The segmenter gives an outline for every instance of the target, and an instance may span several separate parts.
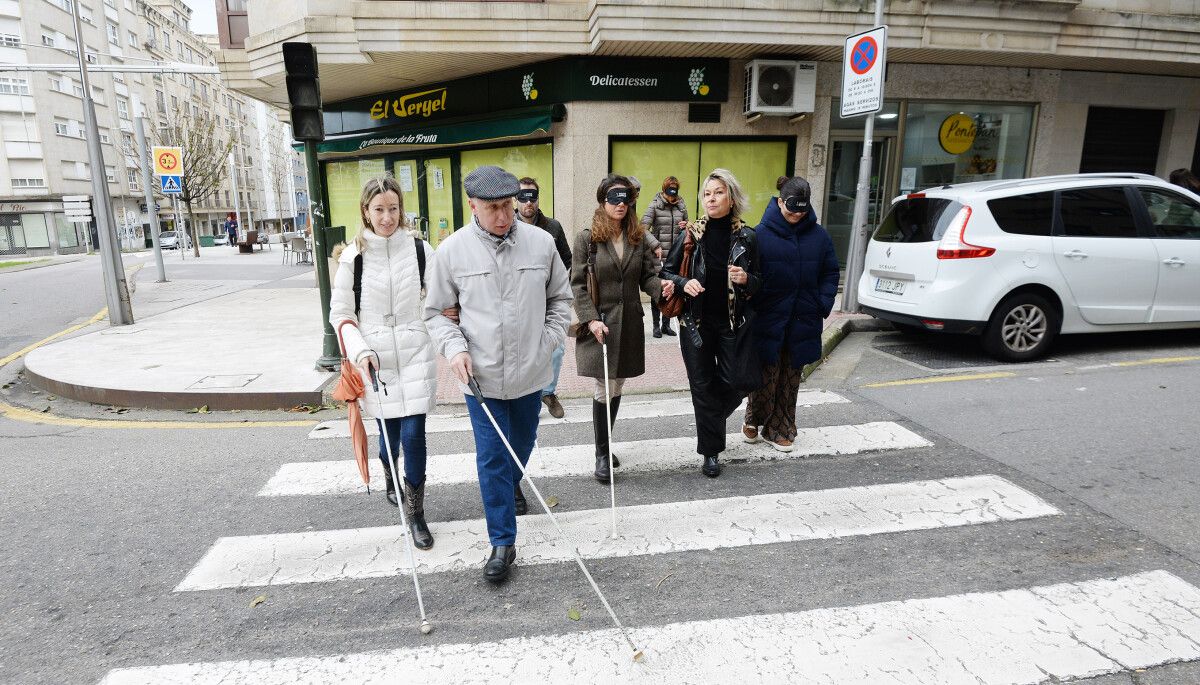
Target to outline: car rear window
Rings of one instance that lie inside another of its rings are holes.
[[[961,205],[955,201],[943,198],[928,198],[920,197],[902,199],[893,205],[873,235],[873,240],[880,242],[903,243],[916,243],[937,241],[941,239],[950,220],[954,217]]]
[[[1006,233],[1039,236],[1050,236],[1052,232],[1054,197],[1053,191],[1018,195],[990,200],[987,205],[1000,229]]]

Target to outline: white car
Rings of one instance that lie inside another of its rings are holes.
[[[229,246],[229,238],[228,234],[222,233],[215,233],[213,237],[214,246]]]
[[[857,294],[862,311],[895,323],[899,328],[979,334],[985,351],[1003,361],[1028,361],[1045,355],[1058,334],[1149,330],[1200,327],[1200,196],[1147,174],[1078,174],[1074,175],[949,185],[897,197],[869,243]]]
[[[162,231],[159,235],[159,242],[161,249],[177,249],[179,242],[176,231]],[[191,247],[190,237],[185,234],[183,242],[185,249]]]

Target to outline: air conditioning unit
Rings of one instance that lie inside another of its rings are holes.
[[[756,59],[746,64],[744,99],[744,115],[754,114],[788,116],[803,112],[814,112],[815,106],[816,62]]]

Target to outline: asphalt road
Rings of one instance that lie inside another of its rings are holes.
[[[954,344],[913,342],[892,334],[853,334],[804,389],[824,388],[848,401],[800,408],[801,428],[855,426],[889,421],[929,442],[925,446],[729,464],[719,480],[699,476],[699,458],[677,469],[623,473],[618,482],[621,506],[703,502],[729,497],[799,493],[989,476],[1014,484],[1060,512],[1021,520],[731,546],[715,535],[709,545],[646,555],[594,558],[588,566],[632,629],[729,618],[738,634],[753,629],[758,615],[1001,592],[1164,570],[1193,585],[1200,585],[1194,502],[1198,454],[1190,412],[1197,404],[1200,360],[1121,364],[1200,355],[1200,339],[1192,335],[1083,342],[1062,348],[1057,360],[1035,365],[994,367]],[[573,636],[610,627],[607,617],[573,564],[521,562],[503,587],[485,584],[476,565],[426,576],[422,585],[436,631],[426,638],[417,633],[412,587],[404,575],[180,591],[179,587],[220,538],[389,526],[397,520],[379,492],[283,497],[260,497],[260,489],[284,464],[348,459],[345,441],[309,438],[311,426],[207,429],[46,425],[4,417],[0,419],[0,466],[5,472],[0,531],[7,548],[0,560],[0,683],[97,682],[113,669],[193,662],[350,654],[379,649],[424,648],[538,635]],[[293,414],[235,412],[206,416],[161,412],[114,413],[42,397],[17,379],[0,400],[64,416],[81,415],[127,420],[249,421],[307,418]],[[426,509],[439,545],[450,544],[447,527],[482,516],[477,485],[459,482],[430,487]],[[541,480],[558,513],[605,509],[609,491],[584,475]],[[1200,682],[1200,666],[1195,662],[1103,675],[1076,673],[1065,681],[1102,685]],[[694,436],[693,418],[685,414],[618,422],[619,441]],[[572,446],[585,469],[590,459],[591,426],[586,422],[542,427],[543,447]],[[430,433],[431,460],[473,449],[469,431]],[[937,377],[1012,374],[929,384]],[[823,628],[848,640],[852,629],[839,623]],[[584,415],[587,402],[575,400],[567,411]],[[981,682],[1025,682],[999,674]],[[657,535],[657,525],[633,532]],[[780,635],[783,643],[809,637]],[[338,418],[329,410],[311,418]],[[737,431],[740,414],[726,428]]]
[[[14,271],[8,269],[0,270],[0,307],[4,312],[4,323],[0,328],[0,357],[4,357],[30,344],[91,317],[107,305],[98,256],[84,256],[78,261],[60,263]]]

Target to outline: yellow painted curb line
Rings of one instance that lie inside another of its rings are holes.
[[[20,358],[26,354],[43,345],[63,336],[79,330],[98,322],[106,316],[108,312],[107,306],[87,321],[55,333],[48,337],[31,344],[20,350],[0,359],[0,367],[8,364]]]
[[[309,427],[317,424],[318,420],[239,421],[194,422],[184,421],[152,421],[89,419],[60,416],[17,407],[0,402],[0,413],[12,420],[39,424],[92,428],[117,429],[215,429],[281,427]]]
[[[993,372],[989,373],[943,376],[876,383],[862,386],[868,388],[903,386],[923,384],[994,379],[1013,377],[1017,374],[1010,372]]]
[[[1116,362],[1111,365],[1115,367],[1128,367],[1154,364],[1177,363],[1195,361],[1200,361],[1200,356],[1183,356],[1181,357],[1175,357],[1155,358],[1123,362]]]

